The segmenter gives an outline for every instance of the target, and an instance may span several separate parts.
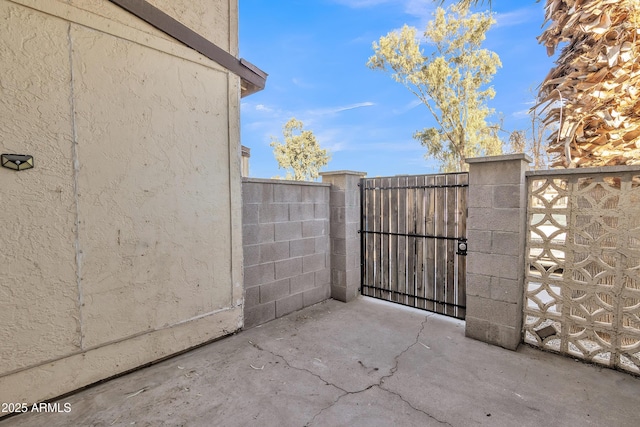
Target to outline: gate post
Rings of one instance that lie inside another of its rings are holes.
[[[344,302],[349,302],[357,296],[360,285],[360,237],[358,233],[360,225],[360,191],[358,186],[360,179],[367,174],[363,172],[345,171],[321,172],[323,183],[331,183],[330,198],[330,242],[331,250],[330,254],[331,276],[331,297]]]
[[[468,245],[466,290],[467,294],[466,336],[515,351],[521,341],[522,329],[525,256],[525,231],[527,192],[525,173],[531,160],[526,154],[517,154],[466,159],[469,166],[469,184],[467,230]]]

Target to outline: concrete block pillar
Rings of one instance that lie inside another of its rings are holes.
[[[515,351],[521,341],[523,292],[524,288],[526,199],[527,193],[525,173],[531,160],[525,153],[467,159],[469,167],[468,217],[467,222],[468,253],[467,258],[467,291],[466,336]]]
[[[367,173],[350,171],[322,172],[322,183],[331,183],[330,198],[330,244],[331,250],[330,254],[331,268],[331,297],[344,302],[349,302],[357,296],[360,285],[360,237],[358,233],[360,226],[360,190],[358,185],[360,180]]]

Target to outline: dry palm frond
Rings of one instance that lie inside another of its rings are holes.
[[[553,134],[549,144],[549,152],[558,154],[551,167],[574,167],[640,164],[640,35],[640,0],[546,0],[546,22],[552,22],[537,40],[546,46],[549,54],[553,54],[559,43],[567,42],[556,62],[557,66],[550,72],[541,86],[539,94],[540,104],[547,104],[545,123],[560,122],[559,131]]]

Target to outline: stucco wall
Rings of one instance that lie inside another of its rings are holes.
[[[239,78],[105,0],[0,0],[0,152],[30,154],[35,158],[35,169],[21,172],[0,168],[0,255],[0,402],[33,402],[47,399],[235,331],[242,326],[242,263],[239,129]],[[154,0],[153,4],[232,53],[237,53],[237,2],[217,0],[180,1]]]

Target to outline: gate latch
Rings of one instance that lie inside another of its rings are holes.
[[[458,246],[457,244],[458,249],[456,253],[457,255],[466,256],[468,247],[466,238],[460,238],[458,241]]]

